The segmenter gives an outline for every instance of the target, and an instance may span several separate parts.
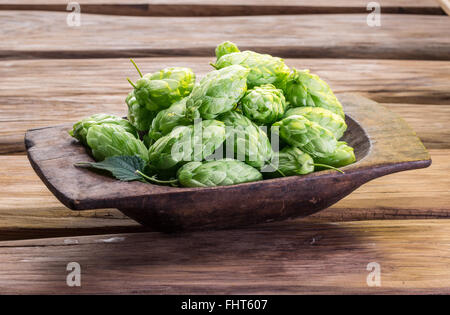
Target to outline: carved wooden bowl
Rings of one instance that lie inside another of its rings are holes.
[[[340,94],[339,98],[344,106],[348,128],[343,138],[355,149],[357,162],[343,168],[345,175],[331,170],[317,172],[304,176],[294,176],[229,186],[202,188],[183,188],[155,185],[138,182],[124,182],[81,168],[74,167],[74,163],[84,161],[92,161],[85,148],[67,134],[71,124],[28,130],[25,141],[30,162],[36,172],[54,195],[65,205],[71,209],[76,210],[107,208],[116,208],[139,223],[161,231],[170,231],[229,228],[289,218],[306,216],[326,208],[335,203],[363,184],[373,179],[388,174],[413,169],[428,167],[432,163],[429,155],[420,140],[402,119],[379,104],[355,94]]]

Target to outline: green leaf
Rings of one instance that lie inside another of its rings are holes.
[[[113,156],[107,158],[101,162],[86,162],[76,163],[75,166],[82,167],[86,167],[99,169],[104,170],[111,172],[114,177],[122,181],[133,181],[137,180],[142,181],[146,181],[138,172],[143,172],[146,165],[146,163],[141,157],[137,156]]]

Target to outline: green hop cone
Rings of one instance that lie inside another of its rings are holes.
[[[224,55],[236,52],[240,52],[240,51],[237,46],[233,43],[229,41],[225,41],[217,46],[215,50],[215,54],[218,61],[223,55]]]
[[[265,176],[271,178],[283,176],[303,175],[311,173],[314,171],[314,162],[312,157],[308,154],[295,147],[287,146],[280,151],[275,153],[272,162],[272,166],[277,166],[276,171],[268,173],[264,173]]]
[[[129,121],[122,118],[114,115],[104,114],[94,114],[94,115],[84,118],[73,125],[73,129],[69,131],[69,134],[78,140],[85,145],[87,145],[86,138],[89,130],[92,126],[99,125],[107,124],[116,125],[123,127],[125,131],[130,133],[137,137],[138,135],[133,125]]]
[[[217,148],[226,140],[226,131],[224,123],[216,120],[205,120],[190,126],[180,126],[175,128],[168,134],[160,138],[154,143],[150,147],[148,151],[149,161],[151,166],[158,170],[175,170],[184,163],[191,161],[201,161],[212,155]]]
[[[290,106],[297,107],[304,106],[319,107],[327,109],[343,118],[345,117],[342,105],[336,97],[326,82],[322,80],[316,75],[309,73],[309,70],[304,70],[300,71],[293,69],[285,83],[284,89],[286,100],[289,102]]]
[[[186,102],[187,98],[185,98],[173,104],[168,108],[158,112],[151,125],[148,135],[149,138],[155,141],[172,131],[175,127],[184,125],[184,126],[192,124],[185,116],[186,106]]]
[[[336,139],[340,139],[343,135],[347,127],[344,119],[340,116],[326,109],[318,107],[297,107],[289,109],[285,114],[284,118],[292,115],[301,115],[309,120],[317,123],[323,127],[331,131],[334,135]]]
[[[323,164],[330,165],[334,167],[342,167],[354,163],[356,160],[354,153],[354,149],[348,145],[343,141],[339,141],[336,148],[334,152],[324,157],[314,157],[315,162]]]
[[[212,119],[216,118],[219,114],[227,112],[233,109],[245,93],[247,89],[246,82],[249,69],[236,65],[219,70],[213,71],[207,74],[194,88],[186,103],[186,115],[190,120],[194,120],[195,118]]]
[[[240,103],[245,116],[246,116],[260,125],[271,124],[282,118],[287,106],[282,90],[276,88],[271,84],[266,84],[247,91],[246,95],[242,99]]]
[[[199,162],[191,162],[186,164],[179,169],[177,175],[179,181],[182,186],[189,187],[199,187],[220,186],[231,185],[262,180],[262,174],[254,168],[240,161],[231,159],[224,159],[222,160]]]
[[[272,149],[271,144],[265,132],[253,122],[243,115],[235,111],[231,111],[219,116],[219,119],[224,122],[227,127],[227,133],[228,137],[226,143],[227,157],[233,156],[238,160],[244,161],[251,166],[260,169],[272,158]]]
[[[102,125],[95,125],[90,128],[87,135],[87,143],[91,150],[96,161],[103,161],[105,158],[113,156],[132,156],[137,155],[146,161],[148,160],[147,149],[143,142],[138,139],[132,134],[128,132],[122,127],[118,125],[104,124]]]
[[[137,130],[141,131],[145,131],[149,130],[153,120],[158,112],[150,111],[144,106],[140,105],[135,96],[133,91],[128,94],[126,99],[126,103],[128,107],[128,114],[127,116],[129,121]]]
[[[248,89],[265,84],[272,84],[279,88],[284,86],[285,81],[289,74],[290,70],[284,63],[283,59],[266,54],[261,54],[251,51],[230,53],[222,56],[213,66],[217,69],[222,69],[234,65],[240,65],[251,70],[247,78]]]
[[[191,69],[182,67],[171,67],[152,74],[147,74],[139,79],[134,85],[135,89],[134,91],[137,101],[151,111],[158,111],[167,108],[174,103],[182,99],[190,94],[195,84],[195,75]]]
[[[292,115],[281,120],[272,125],[272,132],[278,134],[281,139],[290,145],[301,149],[314,157],[324,157],[333,153],[337,145],[337,141],[332,132],[322,127],[318,124],[309,120],[302,116],[298,115]]]

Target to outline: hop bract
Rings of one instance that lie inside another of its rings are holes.
[[[321,107],[329,110],[344,118],[345,116],[342,105],[336,97],[326,82],[322,80],[316,75],[309,73],[309,70],[298,71],[293,69],[286,81],[284,88],[286,100],[290,103],[290,106],[297,107],[302,106]]]
[[[217,46],[215,50],[215,54],[218,61],[223,55],[224,55],[236,52],[240,52],[240,51],[237,46],[233,43],[229,41],[225,41]]]
[[[239,65],[235,65],[220,70],[216,70],[209,73],[194,88],[186,103],[186,116],[192,120],[196,118],[213,119],[222,113],[228,112],[235,107],[237,103],[245,93],[247,89],[246,82],[249,70]]]
[[[288,110],[285,114],[285,118],[292,115],[301,115],[309,120],[317,123],[323,127],[331,131],[334,135],[336,139],[340,139],[343,135],[347,127],[344,119],[340,116],[326,109],[318,107],[297,107]]]
[[[261,54],[251,51],[245,51],[241,52],[238,52],[226,54],[219,58],[213,66],[217,69],[221,69],[233,65],[240,65],[251,70],[247,79],[248,88],[253,88],[253,87],[265,84],[272,84],[279,88],[284,86],[285,81],[289,74],[290,70],[285,64],[283,59],[266,54]]]
[[[240,161],[231,159],[225,159],[221,160],[200,162],[191,162],[186,164],[179,169],[177,175],[179,181],[182,186],[189,187],[199,187],[218,186],[231,185],[261,180],[262,178],[262,174],[254,168]]]
[[[271,124],[282,118],[286,108],[286,102],[282,90],[276,88],[271,84],[266,84],[249,90],[240,102],[244,114],[253,121],[260,125]]]
[[[225,141],[226,135],[226,131],[224,123],[216,120],[205,120],[190,126],[180,126],[174,129],[168,134],[158,139],[155,143],[151,145],[148,151],[148,155],[151,166],[158,170],[172,170],[189,161],[201,161],[212,155],[217,148]]]
[[[122,118],[114,115],[104,114],[94,114],[94,115],[84,118],[73,125],[73,129],[69,131],[69,134],[78,140],[85,145],[87,145],[86,139],[88,131],[92,126],[105,124],[116,125],[123,127],[125,131],[130,133],[137,138],[137,133],[133,125],[129,121]]]
[[[316,157],[314,162],[330,165],[336,167],[340,167],[348,165],[354,163],[356,160],[353,148],[349,146],[346,142],[340,140],[337,144],[336,149],[331,154],[324,157]]]
[[[97,161],[101,161],[108,157],[115,156],[132,156],[137,155],[147,162],[148,160],[147,149],[143,143],[132,134],[128,132],[122,127],[120,125],[104,124],[102,125],[95,125],[90,128],[87,135],[87,145],[91,148],[93,156]]]
[[[297,147],[315,157],[324,157],[333,153],[337,145],[337,141],[333,134],[329,130],[322,127],[318,124],[307,119],[300,115],[293,115],[276,122],[272,127],[272,131],[280,136],[281,139],[292,146]]]
[[[180,126],[190,125],[191,121],[187,119],[185,115],[186,107],[186,102],[187,98],[185,98],[173,104],[168,108],[159,112],[158,113],[152,122],[148,135],[149,138],[155,141],[172,131],[175,127]]]
[[[141,105],[137,100],[134,94],[134,91],[129,93],[126,99],[126,103],[128,107],[128,113],[127,117],[129,121],[137,130],[141,131],[145,131],[149,130],[153,120],[158,112],[148,110],[145,106]]]
[[[312,157],[308,154],[295,147],[287,146],[280,151],[275,153],[272,162],[272,166],[277,166],[275,171],[268,174],[268,177],[279,177],[284,176],[303,175],[311,173],[314,171],[314,162]]]
[[[195,81],[195,75],[190,68],[178,67],[170,67],[152,74],[148,74],[139,79],[136,83],[134,93],[139,104],[144,105],[149,111],[158,111],[167,108],[174,103],[189,95],[194,87]]]
[[[227,157],[231,157],[232,154],[237,160],[244,161],[248,164],[260,170],[272,157],[272,147],[267,135],[260,127],[243,115],[235,111],[231,111],[220,116],[219,119],[224,122],[227,127],[228,138],[226,143]]]

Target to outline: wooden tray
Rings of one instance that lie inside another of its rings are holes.
[[[75,162],[92,161],[85,148],[67,134],[71,124],[27,130],[25,141],[29,160],[35,171],[50,190],[64,205],[74,210],[106,208],[116,208],[142,224],[163,231],[228,228],[309,215],[332,205],[366,182],[383,175],[406,170],[428,167],[431,163],[430,156],[417,136],[401,118],[375,102],[355,94],[340,94],[339,98],[344,106],[348,128],[343,139],[355,148],[357,162],[344,168],[345,174],[332,171],[323,171],[303,176],[295,176],[230,186],[203,188],[181,188],[155,185],[138,182],[122,182],[86,169],[74,167]]]

